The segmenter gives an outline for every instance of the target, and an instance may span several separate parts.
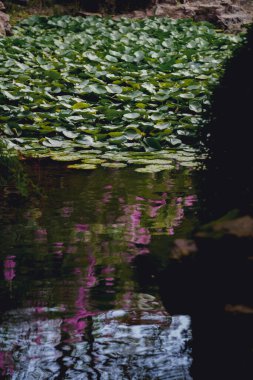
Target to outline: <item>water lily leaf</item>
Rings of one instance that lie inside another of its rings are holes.
[[[76,103],[72,106],[73,111],[74,110],[77,110],[89,108],[91,106],[87,103],[83,102],[78,102]]]
[[[120,86],[113,84],[111,85],[109,85],[105,87],[108,92],[111,93],[119,94],[122,93],[122,88]]]
[[[42,143],[44,146],[49,147],[59,148],[63,146],[64,145],[64,141],[54,139],[47,137],[46,138]]]
[[[64,136],[65,136],[70,139],[74,139],[78,137],[79,135],[79,133],[77,133],[67,130],[63,130],[62,132]]]
[[[51,155],[51,159],[55,161],[65,162],[69,162],[80,161],[81,157],[82,156],[75,155],[71,155],[71,154],[69,155]]]
[[[81,136],[75,141],[78,142],[78,143],[83,145],[94,146],[94,141],[93,137],[92,137],[88,135],[84,136]]]
[[[161,150],[161,146],[159,141],[155,138],[152,137],[148,137],[144,139],[144,141],[147,145],[148,146],[156,150]]]
[[[132,119],[136,119],[140,117],[140,114],[135,112],[131,113],[127,113],[122,116],[126,119],[130,119],[128,120]]]
[[[102,94],[106,93],[105,87],[104,89],[102,86],[101,86],[94,84],[87,86],[87,92],[93,92],[93,93],[101,95]]]
[[[136,57],[138,62],[139,62],[144,59],[145,55],[143,51],[137,51],[135,52],[134,53],[135,57]]]
[[[8,99],[11,100],[15,100],[19,99],[19,96],[16,96],[9,92],[10,91],[2,90],[2,94]]]
[[[121,57],[121,59],[127,62],[133,62],[134,61],[134,57],[127,54],[123,54]]]
[[[202,112],[202,106],[200,102],[196,101],[190,101],[189,104],[189,109],[197,113],[198,113]]]
[[[104,163],[105,161],[104,159],[91,157],[87,157],[81,161],[86,164],[95,164],[95,165]]]
[[[146,167],[140,168],[136,168],[135,171],[141,173],[154,173],[166,170],[170,170],[174,169],[174,167],[170,165],[147,165]]]
[[[96,169],[97,166],[93,164],[74,164],[72,165],[71,165],[66,166],[70,169],[85,170],[92,170]]]
[[[118,62],[118,59],[115,57],[111,55],[107,54],[105,57],[105,58],[107,61],[115,63]]]
[[[142,136],[142,132],[137,128],[133,127],[129,126],[131,127],[126,128],[125,134],[126,136],[129,140],[140,139]]]
[[[159,124],[155,124],[154,127],[155,129],[162,130],[166,130],[170,128],[171,124],[172,123],[157,123]]]
[[[61,78],[61,74],[56,70],[52,70],[53,69],[49,70],[46,70],[45,72],[45,76],[53,80],[57,80]]]

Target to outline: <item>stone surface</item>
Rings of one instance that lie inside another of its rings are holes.
[[[3,2],[0,1],[0,36],[10,35],[11,33],[11,28],[9,16],[5,13],[4,14],[5,7],[3,3]]]
[[[253,22],[253,1],[249,0],[239,1],[241,0],[216,0],[212,1],[204,0],[199,1],[197,0],[183,0],[179,1],[169,0],[160,0],[154,7],[154,14],[161,17],[184,18],[190,17],[197,21],[209,21],[224,29],[231,31],[239,31],[243,25]]]

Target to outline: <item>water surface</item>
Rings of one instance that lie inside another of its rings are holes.
[[[156,257],[162,267],[170,256],[170,247],[175,238],[188,236],[196,224],[197,199],[189,172],[145,174],[136,173],[130,168],[118,170],[100,169],[90,172],[66,170],[63,165],[35,163],[27,169],[35,185],[28,198],[22,198],[12,186],[1,187],[0,223],[1,259],[0,276],[0,306],[2,310],[0,322],[0,370],[3,378],[18,379],[135,379],[191,379],[191,318],[187,315],[171,315],[164,309],[155,286],[151,286],[143,291],[135,276],[134,259],[140,255],[150,255]]]

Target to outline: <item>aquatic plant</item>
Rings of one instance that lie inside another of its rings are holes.
[[[0,75],[1,81],[0,108],[1,112],[0,125],[1,133],[7,137],[10,144],[24,155],[35,157],[49,157],[61,161],[82,161],[70,168],[83,169],[93,169],[99,164],[116,167],[116,161],[128,163],[131,157],[120,156],[117,152],[132,151],[151,153],[163,149],[185,150],[197,143],[197,132],[203,122],[202,112],[209,104],[209,98],[222,73],[224,62],[231,54],[241,38],[216,31],[212,25],[204,22],[196,23],[191,20],[173,20],[166,18],[152,18],[141,20],[90,17],[84,18],[67,16],[50,18],[34,16],[16,26],[12,37],[0,40]],[[151,157],[151,159],[163,158],[163,162],[152,163],[143,171],[157,171],[171,168],[169,157]],[[141,161],[139,156],[135,161]],[[112,150],[113,158],[109,155]]]

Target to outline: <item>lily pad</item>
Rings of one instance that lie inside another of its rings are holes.
[[[85,170],[92,170],[96,169],[97,166],[93,164],[74,164],[72,165],[71,165],[66,166],[70,169]]]

